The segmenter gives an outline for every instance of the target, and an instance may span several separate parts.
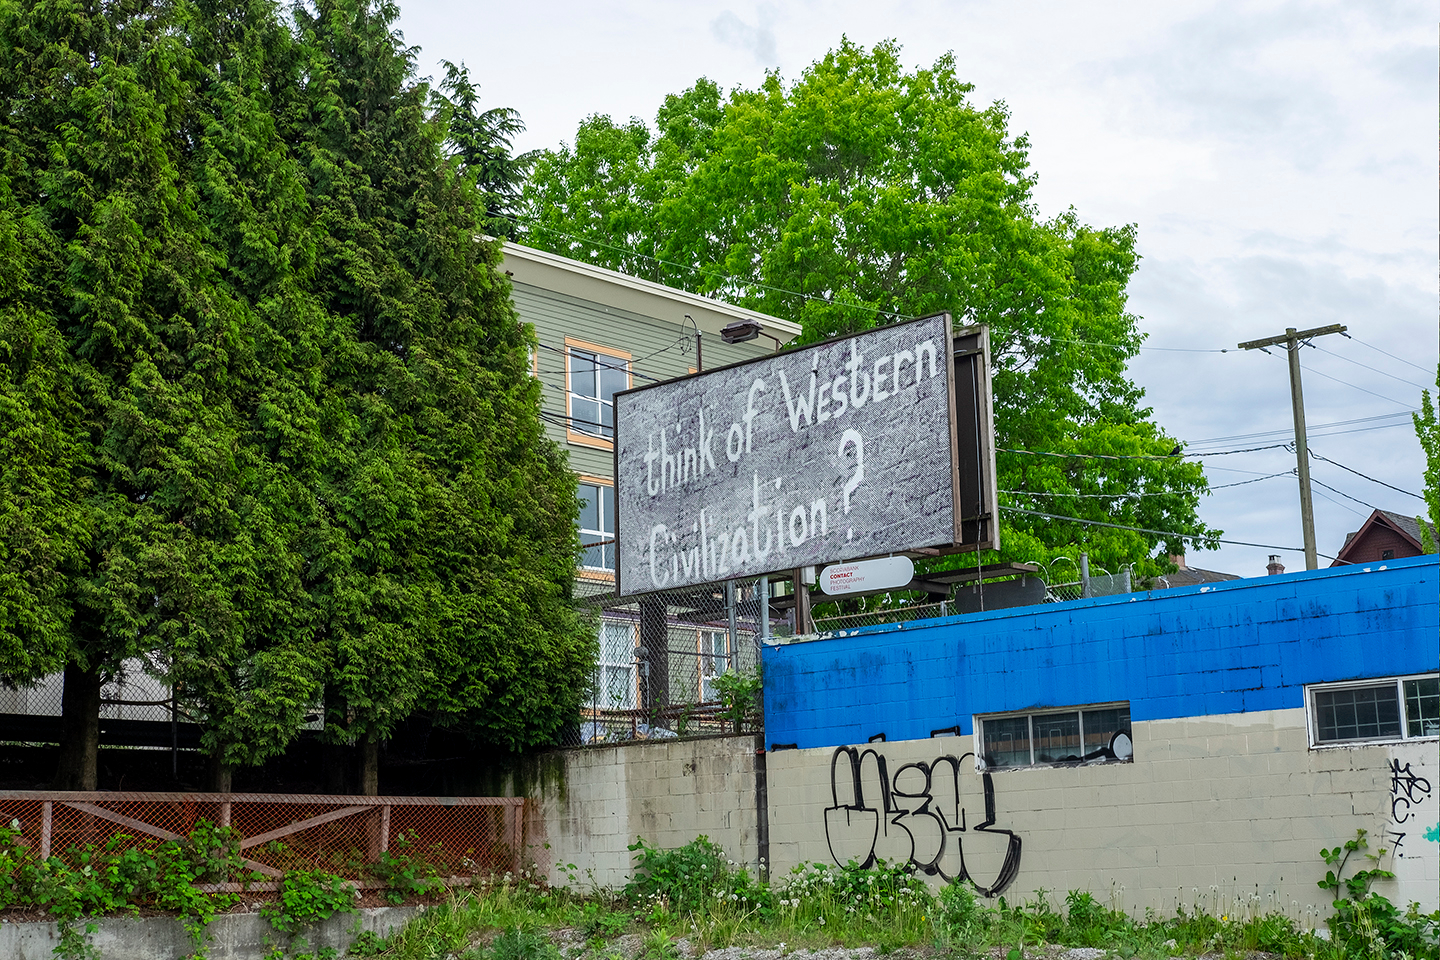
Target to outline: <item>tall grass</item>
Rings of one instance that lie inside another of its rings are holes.
[[[1103,948],[1110,956],[1144,960],[1205,954],[1235,957],[1257,950],[1283,957],[1334,960],[1363,955],[1374,960],[1440,960],[1436,936],[1440,915],[1376,913],[1364,905],[1350,908],[1351,923],[1375,930],[1357,953],[1355,937],[1330,939],[1313,931],[1314,913],[1282,909],[1275,894],[1224,895],[1217,889],[1178,898],[1174,914],[1137,917],[1123,909],[1124,889],[1118,886],[1099,897],[1087,891],[1070,891],[1061,898],[1043,889],[1025,898],[984,902],[968,885],[952,883],[934,893],[917,877],[898,865],[880,863],[868,869],[804,863],[772,884],[758,880],[703,837],[685,847],[665,851],[637,843],[639,866],[633,879],[618,896],[593,889],[583,894],[525,878],[485,884],[423,914],[389,943],[368,943],[369,955],[408,960],[453,956],[462,960],[560,960],[560,954],[541,933],[547,928],[572,927],[594,957],[613,956],[613,938],[628,933],[638,937],[629,950],[645,960],[678,960],[677,940],[686,939],[692,951],[735,946],[779,948],[783,952],[819,947],[874,945],[882,954],[904,947],[921,947],[955,957],[1001,956],[1014,960],[1042,945]],[[1408,918],[1403,940],[1392,936],[1397,917]]]

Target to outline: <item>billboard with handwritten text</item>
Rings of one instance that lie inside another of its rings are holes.
[[[619,593],[638,594],[958,542],[956,415],[951,321],[948,314],[891,326],[617,394],[615,456]]]

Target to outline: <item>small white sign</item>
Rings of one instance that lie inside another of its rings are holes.
[[[821,570],[820,587],[824,593],[831,596],[903,587],[914,578],[913,561],[903,556],[832,565]]]

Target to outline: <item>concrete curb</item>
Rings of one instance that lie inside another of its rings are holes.
[[[98,920],[99,928],[89,939],[101,960],[163,960],[188,957],[193,951],[193,944],[180,921],[170,917],[108,917]],[[327,946],[342,954],[361,932],[372,932],[383,937],[395,932],[426,908],[408,906],[365,908],[354,914],[337,914],[328,920],[302,927],[294,943],[299,948],[298,937],[303,937],[310,953]],[[210,960],[260,960],[273,946],[289,947],[292,939],[276,931],[258,912],[220,915],[208,927]],[[9,960],[55,960],[54,950],[59,942],[58,924],[52,922],[0,923],[0,956]]]

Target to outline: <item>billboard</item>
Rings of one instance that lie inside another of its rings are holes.
[[[974,528],[975,505],[962,509],[957,413],[956,342],[948,313],[883,328],[616,394],[615,478],[617,507],[618,592],[624,595],[679,588],[833,562],[961,543],[966,517]],[[974,382],[966,381],[965,398],[976,398]],[[988,395],[982,409],[988,422]]]

